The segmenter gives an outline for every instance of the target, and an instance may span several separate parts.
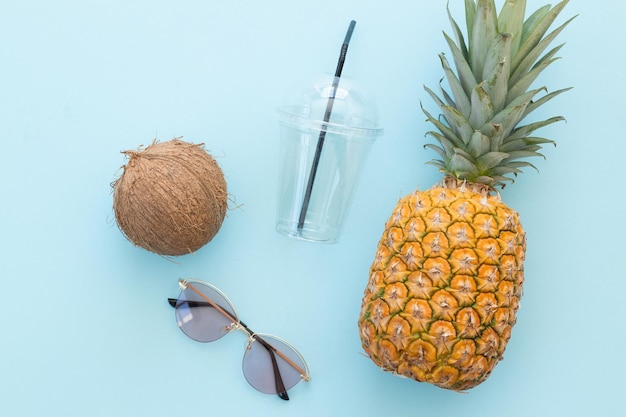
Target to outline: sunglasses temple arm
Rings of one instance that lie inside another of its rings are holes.
[[[293,366],[292,362],[277,350],[259,336],[255,336],[256,341],[257,341],[268,351],[272,365],[274,373],[276,390],[279,397],[284,400],[289,400],[288,394],[284,384],[276,358],[276,353],[288,362]],[[241,323],[250,333],[250,334],[254,334],[245,324]],[[294,368],[299,369],[297,366]]]
[[[282,378],[278,365],[275,354],[274,354],[273,350],[268,348],[268,351],[271,359],[272,365],[274,371],[275,383],[277,394],[282,400],[290,400]]]

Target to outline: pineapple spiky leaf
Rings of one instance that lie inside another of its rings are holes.
[[[520,138],[525,138],[536,130],[554,123],[564,121],[566,119],[560,116],[556,116],[549,119],[543,121],[537,122],[522,126],[516,128],[509,136],[507,139],[508,141]]]
[[[522,32],[524,21],[524,15],[526,7],[526,0],[517,0],[510,2],[506,2],[503,6],[498,16],[498,28],[503,33],[508,33],[512,34],[511,45],[511,56],[515,56],[521,43]]]
[[[570,0],[564,0],[552,8],[547,6],[545,12],[540,14],[535,20],[530,20],[528,24],[524,24],[522,36],[522,43],[518,52],[513,58],[512,67],[515,70],[520,62],[537,46],[544,37],[545,34],[557,17]],[[561,31],[557,28],[557,34]],[[568,21],[564,24],[567,25]]]
[[[461,82],[454,72],[451,68],[445,54],[439,54],[441,64],[444,70],[448,84],[452,93],[456,107],[467,117],[469,117],[471,109],[470,102]]]
[[[423,112],[427,115],[427,121],[434,125],[438,130],[438,132],[433,131],[427,133],[427,135],[431,134],[437,139],[444,138],[455,146],[463,146],[462,140],[446,125],[439,120],[435,118],[422,107]]]
[[[465,9],[466,25],[468,33],[472,33],[476,14],[476,5],[475,0],[465,0]]]
[[[519,62],[511,76],[511,82],[515,83],[531,68],[548,46],[575,17],[572,17],[540,42],[525,56],[523,60]],[[555,49],[554,53],[560,49],[563,45],[558,45]]]
[[[558,57],[554,58],[553,59],[551,54],[550,56],[546,56],[543,60],[539,62],[528,72],[518,81],[511,87],[508,93],[507,101],[512,101],[517,97],[525,92],[533,83],[542,71],[549,65],[559,59]],[[557,52],[554,49],[553,52]]]
[[[470,153],[476,157],[483,155],[487,153],[491,150],[491,145],[489,137],[483,134],[479,131],[475,131],[472,137],[468,148],[469,148]]]
[[[568,87],[549,93],[545,95],[539,99],[531,102],[527,107],[525,116],[529,114],[534,110],[553,98],[563,93],[572,89],[571,87]]]
[[[461,29],[452,15],[448,5],[447,12],[450,23],[451,26],[460,50],[465,58],[467,59],[468,55],[468,50],[467,45],[465,41],[463,33]]]
[[[493,0],[478,0],[475,15],[475,19],[472,30],[469,34],[469,62],[475,77],[479,80],[483,79],[483,70],[487,55],[491,44],[498,34],[496,8]]]
[[[461,50],[449,36],[444,31],[444,36],[450,49],[456,68],[458,77],[467,97],[469,97],[473,88],[478,83],[471,68],[465,56]]]
[[[511,42],[512,38],[511,34],[505,33],[501,33],[495,40],[488,54],[483,70],[485,82],[484,81],[485,89],[491,99],[494,109],[499,110],[503,108],[506,103],[510,72],[510,62],[509,57],[511,53]]]
[[[471,113],[468,121],[471,127],[475,129],[479,128],[492,119],[496,110],[490,96],[484,88],[485,83],[481,83],[475,87],[472,93],[471,100]]]

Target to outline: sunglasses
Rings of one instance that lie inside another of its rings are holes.
[[[286,391],[296,385],[300,380],[309,381],[310,379],[308,367],[303,357],[295,348],[285,341],[272,335],[256,333],[240,320],[234,306],[227,296],[216,287],[206,282],[192,279],[179,279],[180,293],[178,299],[168,298],[169,304],[175,308],[175,315],[179,327],[188,337],[199,342],[212,342],[235,330],[241,330],[247,335],[248,339],[244,354],[242,367],[244,375],[249,384],[259,391],[268,394],[277,394],[282,400],[290,400]]]

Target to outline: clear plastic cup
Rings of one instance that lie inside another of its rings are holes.
[[[362,169],[374,142],[384,132],[379,126],[376,105],[353,80],[342,76],[338,81],[332,74],[316,78],[309,87],[298,93],[298,97],[277,109],[280,126],[280,164],[277,210],[276,230],[283,235],[312,242],[333,243],[338,241],[356,189]],[[332,100],[332,110],[328,119],[329,99]]]

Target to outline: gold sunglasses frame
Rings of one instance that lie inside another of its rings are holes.
[[[205,281],[188,278],[180,278],[178,281],[181,290],[189,289],[199,296],[205,302],[227,318],[233,321],[226,329],[228,333],[237,330],[242,331],[248,337],[248,343],[246,349],[251,349],[252,343],[259,342],[269,352],[275,374],[277,391],[277,394],[281,399],[288,400],[287,390],[285,388],[274,355],[278,356],[297,371],[303,381],[307,382],[311,379],[308,366],[300,352],[292,345],[283,339],[273,335],[254,332],[243,322],[239,318],[238,312],[232,302],[225,293],[215,286]],[[194,283],[206,286],[215,292],[227,302],[234,315],[229,312],[208,297],[193,285]],[[262,338],[272,338],[280,342],[292,350],[304,364],[304,369],[282,352],[274,347]],[[169,303],[173,307],[177,307],[178,299],[168,298]]]

